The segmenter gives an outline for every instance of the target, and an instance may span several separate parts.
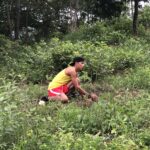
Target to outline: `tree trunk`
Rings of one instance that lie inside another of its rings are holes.
[[[20,20],[20,0],[17,0],[16,3],[16,10],[15,23],[15,39],[19,39],[19,34]]]
[[[79,0],[76,0],[76,4],[75,8],[76,6],[75,11],[76,23],[76,29],[79,25],[78,13],[79,9]]]
[[[75,31],[77,27],[78,16],[77,12],[78,12],[79,3],[78,5],[79,1],[80,0],[71,0],[70,3],[70,18],[71,16],[70,22],[71,20],[69,30],[71,31]]]
[[[11,16],[10,17],[11,8],[11,4],[6,4],[6,7],[7,11],[6,9],[7,13],[7,19],[9,30],[9,35],[12,40],[12,29],[13,31],[12,27]]]
[[[130,4],[131,2],[131,16],[133,20],[134,9],[133,2],[133,1],[131,0]]]
[[[27,5],[26,16],[26,26],[25,24],[26,27],[25,40],[26,43],[30,42],[29,41],[28,26],[28,22],[29,10],[28,6]]]
[[[136,35],[137,35],[138,19],[138,8],[139,0],[134,0],[134,4],[135,2],[134,6],[134,10],[133,23],[133,34]]]

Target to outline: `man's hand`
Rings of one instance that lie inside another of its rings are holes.
[[[98,97],[95,93],[91,93],[90,96],[90,97],[92,100],[93,101],[97,102],[98,101]]]

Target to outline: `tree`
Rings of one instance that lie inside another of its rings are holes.
[[[70,0],[70,9],[69,7],[70,13],[70,29],[69,27],[70,31],[75,31],[77,27],[78,18],[79,4],[79,0]]]
[[[133,34],[136,35],[138,34],[138,28],[137,30],[138,26],[138,19],[139,9],[138,11],[139,6],[139,2],[142,1],[147,2],[150,0],[133,0],[134,4],[134,8],[133,21],[132,28],[133,26]],[[131,1],[132,3],[132,0]]]
[[[133,22],[133,34],[137,35],[137,31],[138,17],[138,12],[139,0],[134,0],[134,9]]]
[[[93,21],[97,20],[101,20],[107,18],[111,19],[111,18],[115,16],[116,17],[118,17],[124,9],[125,8],[124,5],[123,1],[119,0],[120,1],[116,0],[90,0],[86,1],[86,0],[83,2],[85,3],[84,6],[84,10],[86,14],[91,16]]]
[[[16,0],[15,5],[15,17],[14,15],[15,19],[14,18],[15,21],[15,39],[19,39],[19,35],[20,25],[20,0]]]
[[[12,1],[9,2],[9,0],[6,4],[6,9],[7,19],[9,31],[9,35],[11,39],[12,38],[13,24],[11,18],[11,11],[12,7],[11,7],[12,5]]]

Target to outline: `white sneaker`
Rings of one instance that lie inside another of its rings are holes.
[[[46,103],[44,102],[46,101],[40,100],[38,104],[44,106],[45,106]]]

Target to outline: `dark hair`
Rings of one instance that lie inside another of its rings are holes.
[[[86,60],[82,57],[75,57],[71,63],[69,64],[72,66],[74,66],[76,62],[82,62]]]

